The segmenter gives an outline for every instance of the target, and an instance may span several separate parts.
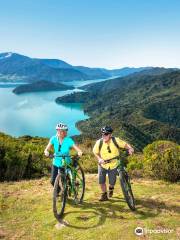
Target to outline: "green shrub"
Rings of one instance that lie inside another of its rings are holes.
[[[83,156],[80,163],[81,163],[83,169],[85,173],[97,173],[98,169],[98,162],[96,158],[91,154],[89,154],[84,156]]]
[[[139,154],[141,153],[137,154],[134,154],[128,157],[127,169],[131,176],[132,175],[136,177],[142,177],[143,173],[143,154]]]
[[[47,140],[43,139],[33,138],[14,138],[4,134],[0,134],[0,181],[19,180],[25,178],[30,178],[39,177],[47,174],[51,164],[51,160],[45,157],[43,152],[46,144],[47,144]]]
[[[155,178],[157,179],[161,179],[173,182],[180,180],[180,146],[173,142],[169,141],[156,141],[146,146],[143,151],[144,153],[144,164],[143,162],[144,168],[144,172],[146,176],[150,176]]]

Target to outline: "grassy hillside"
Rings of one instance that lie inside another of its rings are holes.
[[[99,189],[97,185],[97,175],[86,175],[86,192],[84,202],[81,206],[75,206],[70,200],[66,207],[64,220],[68,222],[67,226],[61,228],[54,217],[52,211],[52,188],[47,177],[37,180],[4,183],[0,183],[1,215],[1,221],[0,238],[9,240],[22,239],[26,240],[47,239],[60,240],[64,239],[79,240],[92,240],[97,238],[101,240],[107,239],[118,240],[146,239],[151,240],[174,240],[179,239],[180,235],[179,221],[180,213],[179,196],[180,186],[177,184],[170,184],[159,181],[141,180],[133,179],[133,189],[137,204],[137,211],[131,212],[124,201],[118,182],[117,182],[114,196],[110,201],[102,203],[98,202],[99,193]],[[134,234],[135,227],[142,227],[148,229],[172,229],[172,233],[166,234],[161,234],[149,233],[140,238]]]

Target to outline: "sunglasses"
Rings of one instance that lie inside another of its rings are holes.
[[[106,136],[110,135],[110,133],[102,133],[102,136]]]
[[[62,151],[61,150],[61,145],[59,143],[58,152]]]
[[[111,153],[111,150],[109,146],[107,148],[108,153]]]

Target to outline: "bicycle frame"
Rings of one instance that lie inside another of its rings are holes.
[[[68,164],[65,159],[65,157],[69,157],[71,156],[66,156],[62,155],[61,158],[62,156],[62,167],[60,167],[64,169],[65,176],[65,180],[66,182],[66,178],[68,175],[70,182],[70,184],[66,183],[70,190],[70,192],[74,194],[75,197],[76,194],[75,183],[76,177],[77,179],[77,176],[80,181],[81,186],[83,185],[82,181],[80,177],[76,168],[77,167],[73,167],[72,164]],[[58,174],[62,171],[60,170],[62,169],[58,168]]]

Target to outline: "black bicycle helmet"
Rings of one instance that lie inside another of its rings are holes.
[[[104,134],[110,134],[114,131],[113,130],[111,126],[105,126],[101,128],[101,133]]]

